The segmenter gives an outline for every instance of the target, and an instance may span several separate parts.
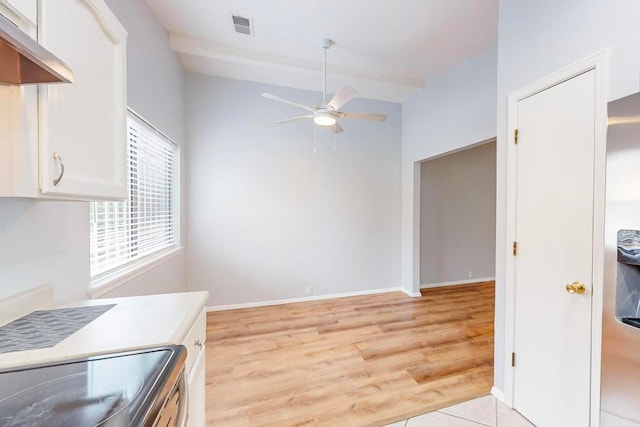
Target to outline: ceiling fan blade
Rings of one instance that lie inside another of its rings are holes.
[[[308,111],[312,112],[316,111],[313,108],[296,102],[290,101],[269,93],[263,93],[262,96],[266,98],[291,105],[300,108],[304,109]]]
[[[274,122],[274,124],[277,124],[289,122],[304,119],[308,119],[313,118],[313,115],[305,115],[303,116],[299,116],[285,119]]]
[[[336,93],[326,106],[329,107],[336,111],[348,102],[354,98],[358,96],[358,92],[354,89],[350,87],[346,86]]]
[[[335,134],[342,133],[344,130],[336,120],[336,124],[332,127],[332,132]]]
[[[368,113],[352,112],[341,112],[340,115],[341,118],[352,119],[360,119],[380,121],[384,122],[387,118],[387,115],[383,114]]]

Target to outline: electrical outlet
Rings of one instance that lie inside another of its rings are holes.
[[[469,270],[468,277],[469,279],[473,278],[473,271],[471,270]]]
[[[313,295],[313,287],[310,286],[306,288],[306,295],[309,296]]]

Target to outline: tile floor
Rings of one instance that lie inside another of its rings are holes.
[[[391,424],[385,427],[476,427],[480,426],[487,427],[536,427],[515,411],[509,408],[496,400],[493,396],[489,395],[475,399],[412,418]]]

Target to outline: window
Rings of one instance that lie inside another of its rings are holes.
[[[92,282],[131,266],[151,256],[176,246],[175,226],[174,173],[174,160],[177,148],[174,143],[130,110],[127,120],[127,163],[127,199],[121,202],[105,201],[90,202],[90,270]]]

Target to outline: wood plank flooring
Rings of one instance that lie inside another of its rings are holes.
[[[494,282],[423,290],[422,298],[411,298],[399,292],[209,313],[207,327],[207,425],[219,426],[379,426],[488,394],[493,383]]]

